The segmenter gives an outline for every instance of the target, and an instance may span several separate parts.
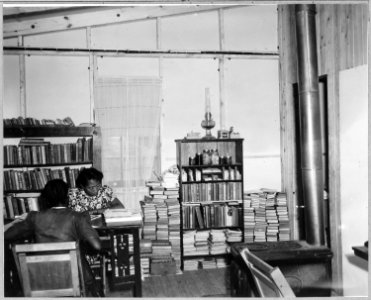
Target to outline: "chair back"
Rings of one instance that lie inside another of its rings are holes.
[[[72,242],[44,243],[28,244],[18,244],[13,246],[13,250],[23,291],[25,297],[45,297],[84,296],[84,284],[82,274],[79,245],[74,241]]]
[[[273,267],[252,253],[246,248],[241,250],[240,255],[250,271],[255,285],[254,290],[258,291],[256,297],[296,297],[293,291],[288,283],[286,279],[278,267]]]

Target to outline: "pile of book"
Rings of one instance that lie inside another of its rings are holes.
[[[254,241],[254,237],[255,217],[254,208],[250,205],[252,205],[252,200],[250,196],[245,196],[243,201],[244,219],[244,240],[246,243],[250,243]]]
[[[141,267],[141,272],[143,277],[148,277],[150,274],[150,260],[152,256],[152,241],[150,240],[149,240],[144,239],[140,240],[140,247]]]
[[[167,240],[156,240],[152,242],[152,246],[151,269],[151,275],[161,275],[176,274],[176,264],[174,259],[172,255],[171,243]]]
[[[193,231],[184,231],[183,234],[183,250],[184,256],[196,255],[195,254],[196,250],[195,243],[195,235],[196,231],[192,230]]]
[[[209,236],[209,231],[196,231],[196,232],[194,236],[194,243],[196,250],[194,254],[195,255],[208,255],[209,253],[209,244],[208,240]]]
[[[239,229],[234,229],[236,230],[230,229],[226,229],[225,231],[226,241],[230,243],[235,242],[241,242],[243,237],[242,235],[242,231]]]
[[[282,192],[278,192],[268,189],[260,189],[262,190],[247,192],[244,196],[244,232],[245,242],[250,243],[248,242],[282,241],[286,241],[290,239],[290,235],[289,220],[286,194]]]
[[[276,196],[276,202],[277,206],[276,207],[277,215],[279,223],[279,240],[282,241],[286,241],[290,240],[290,228],[288,212],[287,203],[287,198],[286,193],[278,192]]]
[[[199,267],[199,259],[186,259],[185,261],[184,259],[183,266],[183,270],[186,271],[190,271],[197,270]]]
[[[226,243],[226,235],[224,230],[218,229],[211,229],[209,233],[208,241],[209,243],[209,253],[213,255],[218,254],[223,254],[227,252],[228,245]]]
[[[203,269],[213,269],[217,268],[217,266],[216,259],[211,257],[207,258],[205,258],[201,260],[200,261],[200,268]]]
[[[181,263],[180,232],[180,205],[177,199],[173,198],[169,198],[165,200],[167,206],[168,216],[168,220],[169,240],[172,246],[172,253],[177,265],[177,269],[180,270]]]
[[[141,202],[141,205],[143,217],[143,239],[154,240],[156,239],[156,230],[157,218],[156,205],[151,201],[143,201],[145,202]]]

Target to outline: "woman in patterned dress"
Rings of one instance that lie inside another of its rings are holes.
[[[99,213],[103,212],[106,208],[124,208],[123,204],[115,197],[113,196],[113,192],[111,188],[106,185],[102,185],[103,173],[94,168],[87,168],[80,171],[76,181],[76,188],[70,189],[68,194],[69,198],[69,207],[73,210],[81,212],[85,211],[89,211],[89,213]]]

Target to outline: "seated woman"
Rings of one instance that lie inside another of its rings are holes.
[[[113,196],[113,192],[111,188],[106,185],[102,185],[103,173],[94,168],[86,168],[81,170],[76,180],[76,188],[70,189],[68,194],[69,200],[69,206],[72,210],[79,211],[85,211],[101,213],[104,209],[109,208],[124,208],[123,204],[115,197]]]
[[[33,211],[29,212],[25,220],[15,223],[5,231],[4,238],[10,241],[33,238],[36,243],[75,241],[81,242],[83,252],[84,246],[99,252],[101,248],[101,244],[97,231],[91,226],[89,214],[83,213],[79,213],[74,211],[67,207],[68,203],[67,192],[68,194],[68,185],[63,180],[57,179],[48,182],[41,193],[40,197],[41,211]],[[97,290],[97,284],[90,268],[86,260],[85,255],[81,255],[82,265],[85,284],[87,291],[89,297],[98,297],[103,295],[102,291]]]

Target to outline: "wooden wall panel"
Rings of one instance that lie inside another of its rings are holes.
[[[367,4],[331,4],[326,5],[316,5],[316,26],[318,57],[318,65],[319,75],[328,75],[328,113],[329,147],[329,180],[331,248],[334,254],[332,267],[333,285],[336,292],[341,296],[342,290],[342,262],[341,235],[338,229],[341,224],[340,213],[340,181],[339,173],[340,165],[339,142],[339,71],[362,65],[367,63],[367,42],[368,8]],[[294,194],[297,188],[295,165],[295,154],[294,149],[287,149],[295,146],[295,135],[293,123],[293,104],[292,83],[296,82],[297,73],[296,64],[296,52],[295,19],[295,5],[279,5],[278,14],[279,22],[278,33],[279,37],[280,65],[287,65],[280,68],[281,139],[282,143],[281,147],[284,190]],[[296,196],[288,195],[291,207],[295,207]]]
[[[280,107],[281,153],[282,187],[287,194],[290,217],[293,221],[290,225],[292,235],[291,239],[299,239],[298,233],[297,188],[297,173],[295,148],[294,103],[293,91],[292,84],[297,81],[296,41],[295,37],[296,31],[295,26],[291,26],[295,21],[294,6],[290,5],[286,5],[278,7],[278,36],[279,44],[285,51],[280,51],[280,61],[279,65],[280,79]]]
[[[368,17],[367,13],[368,9],[367,4],[348,4],[344,5],[317,5],[317,32],[319,48],[319,74],[328,74],[334,72],[333,67],[334,52],[328,50],[330,43],[334,41],[334,32],[337,31],[337,39],[338,47],[335,51],[339,53],[337,62],[338,66],[337,69],[342,70],[352,68],[367,63],[367,27]],[[336,17],[336,23],[333,21]]]

